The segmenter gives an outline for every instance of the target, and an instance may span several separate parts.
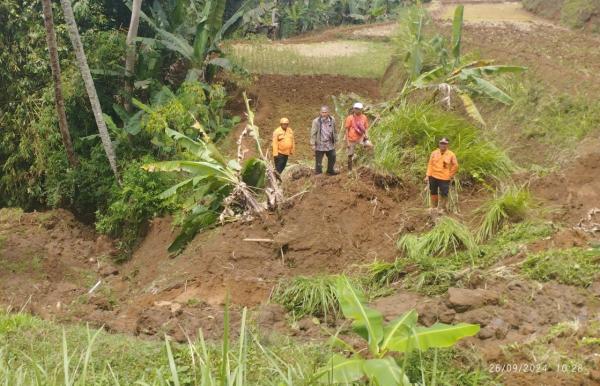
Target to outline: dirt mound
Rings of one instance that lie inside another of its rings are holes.
[[[376,100],[380,97],[378,81],[370,79],[323,75],[315,76],[297,76],[291,77],[280,75],[260,75],[250,90],[252,105],[256,113],[255,122],[260,128],[265,147],[270,146],[272,133],[275,128],[279,126],[279,119],[283,117],[290,119],[290,127],[294,130],[297,150],[295,155],[291,157],[291,161],[313,157],[309,142],[310,130],[313,119],[318,116],[321,105],[329,105],[333,114],[335,107],[331,96],[354,93],[372,100]],[[239,131],[233,138],[238,139]],[[255,148],[248,143],[248,148]]]
[[[556,219],[575,225],[593,208],[600,206],[600,181],[597,177],[600,173],[600,154],[597,150],[600,145],[600,140],[595,139],[587,141],[581,144],[575,153],[577,155],[568,165],[558,172],[554,173],[547,177],[534,183],[533,188],[537,196],[542,198],[557,209],[554,215]]]

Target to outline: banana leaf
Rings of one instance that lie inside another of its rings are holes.
[[[348,358],[334,353],[328,364],[319,371],[316,376],[316,380],[320,383],[329,384],[348,384],[359,380],[365,375],[364,372],[363,367],[365,360],[359,356]]]
[[[454,65],[455,67],[460,64],[461,46],[463,23],[464,5],[458,5],[455,10],[452,29],[452,53],[454,60]]]
[[[455,325],[450,325],[438,323],[430,327],[417,327],[410,333],[404,336],[400,336],[393,339],[388,346],[391,350],[399,352],[409,352],[413,350],[425,351],[431,348],[443,348],[450,347],[463,338],[472,336],[478,333],[480,329],[479,325],[462,323]]]
[[[468,115],[472,118],[477,121],[482,125],[485,126],[485,122],[482,117],[479,111],[471,97],[465,93],[460,93],[458,94]]]
[[[369,308],[364,305],[366,301],[365,296],[358,290],[354,288],[346,277],[341,277],[338,281],[336,287],[341,310],[345,317],[354,320],[352,326],[355,332],[368,341],[369,350],[373,354],[378,354],[380,350],[378,346],[383,337],[383,316],[379,311]]]
[[[411,386],[410,381],[402,369],[398,365],[392,357],[386,357],[381,359],[372,359],[364,361],[363,369],[365,374],[370,381],[377,385],[394,386]]]

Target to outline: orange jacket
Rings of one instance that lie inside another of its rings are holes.
[[[365,136],[368,129],[369,125],[368,119],[365,114],[361,114],[357,116],[351,114],[346,118],[345,122],[346,134],[348,141],[353,142],[359,142]],[[362,124],[364,128],[364,134],[357,131],[356,127],[355,127],[357,123]]]
[[[442,154],[440,150],[438,149],[431,153],[428,164],[427,171],[427,176],[433,177],[440,180],[450,181],[458,171],[458,161],[453,151],[447,150]]]
[[[293,130],[289,127],[285,130],[279,127],[273,131],[273,141],[272,145],[273,149],[273,155],[274,157],[280,154],[283,155],[292,155],[295,150],[295,142],[294,137]]]

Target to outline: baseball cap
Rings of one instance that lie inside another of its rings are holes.
[[[356,102],[355,104],[354,102],[353,108],[359,109],[363,109],[364,107],[362,103],[358,102]]]
[[[449,140],[448,139],[444,137],[445,138],[442,138],[439,142],[439,143],[444,144],[449,144]]]
[[[281,118],[280,120],[280,124],[289,124],[289,120],[286,118]]]

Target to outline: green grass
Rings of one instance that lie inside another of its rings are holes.
[[[482,220],[477,234],[478,240],[486,240],[490,238],[500,230],[505,225],[511,222],[519,222],[524,220],[528,212],[532,206],[532,199],[528,190],[523,187],[510,186],[497,193],[476,211],[482,215]]]
[[[480,180],[493,178],[500,179],[508,176],[515,170],[515,166],[506,153],[485,137],[485,133],[457,114],[427,104],[409,105],[405,104],[389,115],[370,131],[370,137],[376,145],[372,162],[377,169],[419,181],[425,176],[427,164],[431,152],[436,149],[439,139],[446,136],[451,140],[450,149],[455,152],[460,166],[458,175],[460,179]]]
[[[0,379],[7,385],[36,385],[55,386],[68,384],[77,385],[131,385],[135,384],[162,385],[215,385],[222,381],[232,385],[256,384],[265,385],[306,385],[314,370],[326,361],[324,347],[294,342],[284,338],[271,337],[268,345],[243,322],[238,334],[244,339],[230,340],[227,333],[221,344],[208,343],[200,337],[188,344],[181,344],[165,341],[152,341],[75,326],[62,327],[25,314],[10,314],[0,313]]]
[[[464,250],[471,252],[476,252],[478,247],[474,237],[470,230],[463,224],[451,217],[447,216],[441,218],[434,228],[422,235],[417,235],[409,234],[405,235],[398,241],[397,246],[401,252],[412,258],[440,256],[458,252]]]
[[[600,129],[600,101],[596,98],[591,98],[585,95],[557,94],[548,91],[544,85],[532,77],[521,79],[509,77],[502,86],[514,99],[514,103],[508,111],[502,112],[501,122],[507,121],[521,128],[524,137],[537,139],[544,144],[556,146],[561,149],[567,149],[575,145],[588,134],[596,132]]]
[[[462,251],[441,257],[433,257],[426,255],[416,255],[398,258],[392,263],[377,262],[367,266],[367,272],[366,285],[374,288],[385,288],[402,277],[403,288],[432,296],[445,293],[449,287],[455,286],[459,287],[469,280],[469,273],[474,268],[485,269],[504,258],[516,255],[525,248],[526,244],[549,236],[555,231],[550,225],[542,223],[522,222],[503,229],[492,239],[485,244],[478,246],[476,255],[471,251]],[[412,273],[407,274],[409,266]]]
[[[392,50],[390,43],[380,42],[365,42],[348,40],[322,43],[292,44],[236,44],[225,47],[225,51],[230,60],[251,73],[262,74],[303,75],[315,75],[324,74],[377,79],[382,77],[391,59]],[[331,50],[323,52],[322,44],[332,44]]]
[[[292,318],[296,320],[308,316],[313,316],[322,318],[326,321],[340,315],[339,303],[336,291],[336,285],[339,275],[322,275],[309,277],[303,276],[298,276],[291,279],[285,279],[278,284],[273,293],[272,300],[277,303],[282,305],[288,312],[292,314]]]
[[[563,284],[585,287],[589,287],[600,274],[600,250],[593,248],[588,249],[576,248],[562,250],[551,250],[542,252],[528,256],[522,267],[522,272],[528,277],[532,279],[544,282],[554,280]]]

